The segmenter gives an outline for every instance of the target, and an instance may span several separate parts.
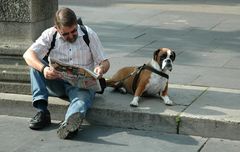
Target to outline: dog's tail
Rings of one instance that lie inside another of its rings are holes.
[[[117,88],[121,86],[121,82],[120,81],[116,81],[112,79],[106,79],[106,86],[108,87],[112,87]]]
[[[134,67],[125,67],[121,69],[114,75],[109,79],[106,79],[106,84],[108,87],[112,87],[117,88],[122,87],[124,82],[125,81],[130,78],[134,77],[137,72],[139,69],[135,67]],[[128,69],[130,68],[130,70]]]
[[[114,83],[111,79],[105,78],[106,82],[106,84],[108,87],[112,87]]]

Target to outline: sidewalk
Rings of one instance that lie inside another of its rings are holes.
[[[211,152],[215,151],[222,152],[239,152],[240,146],[240,141],[227,140],[212,138],[211,139],[194,136],[189,136],[170,134],[148,131],[142,131],[127,129],[98,126],[92,126],[84,125],[83,130],[79,131],[78,135],[71,140],[62,140],[57,137],[56,130],[58,122],[54,122],[51,127],[42,131],[33,131],[28,128],[26,122],[28,119],[24,118],[4,116],[0,116],[0,137],[0,152],[44,152],[48,151],[55,152],[63,152],[84,151],[95,152],[93,151],[102,152],[146,152],[171,152],[175,151],[182,152]]]
[[[196,135],[213,136],[230,138],[235,137],[240,140],[240,135],[239,131],[240,127],[240,104],[239,100],[240,96],[240,81],[239,77],[240,73],[240,50],[240,26],[240,5],[237,0],[225,1],[211,1],[207,0],[193,1],[176,0],[174,1],[154,0],[150,1],[119,1],[117,0],[101,2],[91,1],[81,1],[81,3],[73,0],[69,1],[62,0],[59,5],[70,7],[76,11],[78,16],[82,16],[84,23],[96,30],[105,48],[106,52],[110,57],[111,67],[107,77],[112,75],[118,69],[125,66],[134,65],[141,65],[151,59],[153,51],[161,47],[168,47],[174,50],[177,54],[176,61],[170,76],[170,97],[179,106],[168,107],[159,103],[158,99],[143,99],[136,111],[154,111],[159,114],[180,117],[181,119],[179,133],[184,133]],[[118,103],[114,103],[114,107],[123,107],[129,109],[127,106],[131,100],[131,96],[124,96],[120,96],[112,99],[119,99]],[[106,93],[104,97],[111,98],[111,93]],[[162,130],[175,130],[175,126],[170,123],[173,127],[172,129],[167,128]],[[231,123],[231,127],[227,125]]]
[[[110,71],[105,76],[109,77],[121,67],[132,65],[140,65],[151,60],[153,51],[161,47],[167,47],[173,49],[177,55],[172,72],[170,76],[169,96],[177,104],[173,106],[165,106],[162,100],[157,97],[147,98],[142,99],[138,108],[131,108],[129,105],[133,95],[123,95],[113,91],[109,88],[102,96],[98,95],[93,107],[89,112],[88,117],[88,121],[95,125],[102,125],[135,129],[156,132],[177,133],[181,136],[186,134],[201,136],[199,145],[203,146],[206,141],[209,146],[217,144],[212,139],[208,140],[210,137],[240,140],[240,101],[240,81],[239,77],[240,73],[240,49],[240,19],[240,5],[238,0],[222,1],[208,0],[190,1],[182,0],[153,0],[149,1],[145,0],[138,1],[132,0],[107,0],[103,1],[89,0],[59,0],[59,7],[69,7],[76,11],[77,15],[82,17],[84,24],[88,25],[97,32],[110,59],[111,65]],[[31,95],[25,95],[0,93],[0,115],[11,115],[16,116],[31,117],[34,113],[31,103]],[[50,98],[50,108],[54,120],[62,120],[66,109],[67,103],[57,98]],[[24,89],[28,87],[21,84],[14,84],[11,89]],[[43,134],[45,143],[45,138],[50,138],[51,134],[46,136],[47,133],[38,132],[35,134]],[[18,78],[25,81],[25,77],[14,75]],[[4,85],[0,85],[2,90],[6,89]],[[136,146],[144,147],[139,142]],[[52,142],[57,143],[54,138]],[[196,144],[190,142],[189,145]],[[188,151],[198,151],[196,149]],[[38,135],[37,139],[40,140]]]
[[[153,51],[161,47],[168,47],[176,51],[177,55],[174,69],[170,77],[170,82],[176,84],[181,84],[236,89],[240,89],[239,69],[239,41],[240,29],[239,24],[240,6],[237,0],[215,2],[207,0],[193,1],[176,0],[174,1],[151,0],[151,2],[144,1],[138,2],[129,0],[122,2],[117,0],[109,1],[104,1],[107,3],[102,3],[94,1],[89,1],[74,2],[74,0],[60,2],[60,6],[71,7],[77,14],[82,17],[85,24],[93,28],[99,35],[107,54],[109,55],[112,67],[109,72],[109,76],[122,66],[137,65],[141,65],[152,57]],[[61,5],[66,3],[69,5]]]
[[[238,111],[239,104],[238,100],[239,95],[239,91],[236,90],[201,87],[186,86],[182,85],[170,85],[170,97],[177,104],[173,106],[166,106],[159,97],[143,98],[140,103],[140,107],[134,108],[130,107],[129,104],[132,99],[132,95],[123,95],[117,92],[113,92],[109,87],[103,95],[97,95],[93,106],[89,111],[87,115],[87,121],[94,125],[101,125],[113,127],[130,128],[140,130],[159,131],[168,133],[194,135],[206,137],[210,137],[230,139],[240,140],[239,123],[239,109]],[[1,99],[0,115],[7,115],[28,117],[32,117],[35,112],[32,106],[31,99],[31,95],[25,95],[0,93]],[[68,102],[58,98],[49,98],[49,109],[52,115],[52,119],[57,120],[63,120],[67,108]]]

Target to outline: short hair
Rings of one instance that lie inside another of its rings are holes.
[[[69,27],[75,24],[77,24],[77,19],[76,15],[73,10],[72,10],[68,8],[62,8],[60,9],[56,12],[54,20],[55,24],[58,28],[65,27]]]

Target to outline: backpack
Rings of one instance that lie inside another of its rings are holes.
[[[86,27],[84,26],[82,21],[80,17],[77,20],[77,22],[79,25],[83,33],[84,33],[83,38],[85,42],[88,46],[89,47],[90,40],[89,39],[88,33]],[[48,57],[51,51],[55,46],[56,37],[57,33],[57,31],[56,31],[53,36],[53,37],[50,48],[49,48],[48,52],[44,58],[42,59],[48,62]],[[106,82],[104,78],[100,78],[99,81],[100,85],[102,90],[98,92],[95,92],[99,94],[103,94],[103,93],[106,87]]]

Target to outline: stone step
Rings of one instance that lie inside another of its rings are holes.
[[[29,67],[23,62],[18,62],[19,60],[23,60],[13,56],[12,57],[0,56],[0,80],[0,92],[5,93],[27,94],[30,94],[30,86]]]
[[[31,88],[30,83],[18,82],[9,82],[5,81],[7,82],[0,81],[0,92],[3,93],[7,93],[22,94],[27,94],[27,95],[31,94]]]
[[[20,65],[16,64],[14,65],[4,64],[0,64],[0,69],[1,73],[8,72],[17,72],[24,73],[28,73],[29,69],[30,68],[26,65]]]
[[[22,56],[14,55],[0,55],[0,64],[9,65],[26,65],[26,64]]]
[[[28,73],[27,72],[17,71],[7,71],[3,70],[0,74],[0,81],[13,82],[30,82],[30,78]]]
[[[1,55],[0,58],[0,81],[15,82],[29,82],[29,68],[26,64],[22,57],[20,56],[15,56]]]
[[[9,45],[5,44],[1,44],[0,42],[1,46],[0,44],[0,56],[14,56],[20,58],[18,59],[22,58],[22,57],[24,53],[31,44],[30,42],[23,43],[21,42],[14,42],[12,43],[7,44]]]
[[[3,82],[28,82],[26,83],[30,82],[29,73],[29,68],[26,64],[22,57],[18,56],[13,56],[1,55],[0,58],[0,83]]]
[[[129,106],[130,101],[132,100],[133,96],[129,94],[124,95],[113,91],[108,87],[103,95],[97,95],[93,106],[89,111],[87,115],[87,121],[92,124],[117,127],[129,128],[143,130],[148,130],[171,133],[194,135],[209,137],[223,138],[240,140],[240,113],[238,108],[240,105],[239,100],[240,90],[235,90],[203,87],[176,85],[172,84],[169,91],[170,97],[176,104],[173,106],[166,106],[159,97],[146,97],[142,98],[138,108],[134,108]],[[0,93],[0,114],[17,116],[32,117],[36,111],[32,107],[31,101],[32,99],[31,95],[12,94],[6,93]],[[52,118],[58,120],[62,120],[67,109],[68,102],[58,98],[50,97],[49,100],[49,109],[52,115]],[[224,102],[228,99],[228,103]]]

